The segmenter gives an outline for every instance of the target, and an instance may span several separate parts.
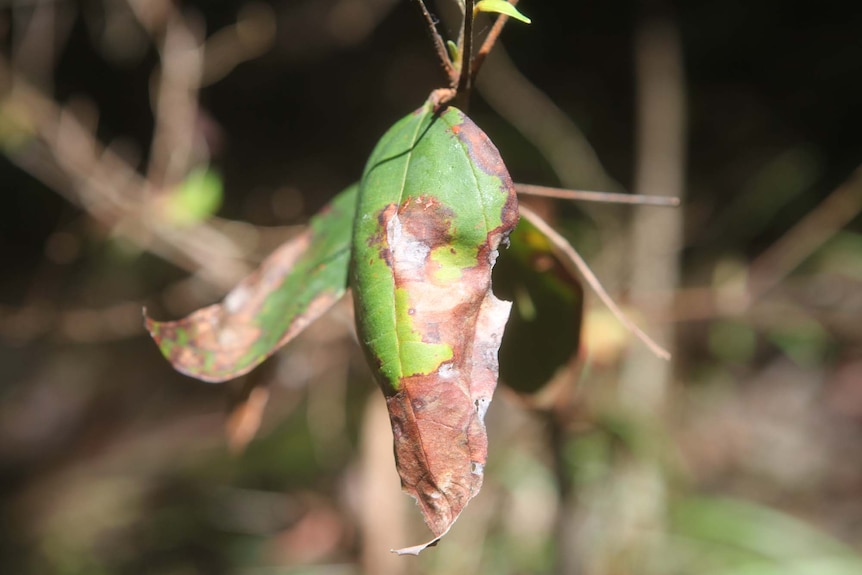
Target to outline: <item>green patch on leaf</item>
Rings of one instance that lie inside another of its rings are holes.
[[[441,246],[431,251],[430,257],[432,261],[438,265],[438,269],[434,273],[434,277],[437,281],[444,282],[452,282],[461,278],[463,270],[477,265],[477,250],[469,247],[459,249],[448,246]]]
[[[445,343],[428,343],[423,341],[423,334],[415,328],[412,320],[415,310],[411,306],[410,295],[406,289],[397,287],[395,297],[396,321],[397,338],[402,349],[401,358],[402,377],[407,377],[415,375],[427,375],[436,371],[443,362],[452,359],[453,352],[451,346]]]

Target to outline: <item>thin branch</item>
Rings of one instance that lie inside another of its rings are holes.
[[[495,44],[510,16],[503,14],[499,14],[489,33],[476,55],[471,65],[471,81],[475,82],[476,77],[485,59]],[[509,3],[514,6],[518,4],[518,0],[510,0]]]
[[[758,257],[750,267],[750,292],[752,300],[760,298],[779,283],[808,257],[836,234],[862,211],[862,167],[858,167],[849,178],[831,193],[790,230]]]
[[[674,197],[608,192],[575,190],[556,188],[529,184],[515,183],[516,190],[519,194],[579,201],[654,206],[663,207],[677,207],[681,204],[679,198]]]
[[[658,357],[667,360],[671,359],[670,353],[663,348],[632,322],[613,300],[584,260],[567,241],[538,215],[526,206],[520,205],[520,214],[547,237],[562,258],[563,263],[573,266],[573,271],[582,277],[619,321],[637,337]]]
[[[75,118],[68,108],[61,106],[9,70],[4,60],[0,59],[0,86],[9,85],[3,104],[22,110],[22,116],[33,121],[27,129],[32,138],[31,144],[9,154],[9,159],[83,209],[95,220],[114,232],[124,235],[137,245],[189,271],[200,273],[210,282],[223,288],[229,287],[249,272],[243,260],[244,252],[232,239],[204,222],[188,228],[178,228],[160,218],[157,204],[152,203],[153,186],[123,159],[98,141],[92,129]]]
[[[457,88],[457,93],[462,101],[462,107],[466,109],[469,101],[470,93],[472,86],[471,61],[472,57],[472,44],[474,12],[474,0],[465,0],[463,35],[461,49],[461,63],[460,76]]]
[[[450,81],[450,85],[455,86],[458,78],[458,73],[453,64],[450,58],[444,41],[438,32],[433,18],[427,8],[423,0],[416,0],[417,5],[426,21],[428,32],[431,37],[441,63]]]
[[[164,192],[181,181],[187,174],[195,159],[197,131],[195,126],[198,115],[198,92],[203,72],[204,58],[202,43],[186,20],[176,11],[172,11],[168,17],[162,34],[157,43],[161,62],[157,90],[154,95],[155,127],[147,173],[147,179],[157,194]]]

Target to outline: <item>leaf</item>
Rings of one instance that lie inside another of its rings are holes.
[[[352,228],[358,189],[355,185],[341,193],[309,222],[308,229],[273,252],[256,271],[235,287],[221,303],[205,307],[178,321],[161,322],[146,318],[146,326],[166,358],[182,373],[208,382],[221,382],[247,373],[308,326],[342,297],[346,289]]]
[[[221,206],[223,195],[223,183],[217,172],[206,167],[200,167],[191,171],[185,179],[171,194],[166,197],[165,212],[169,220],[176,225],[190,225],[201,221],[213,215]]]
[[[519,393],[533,394],[541,390],[563,366],[567,365],[579,350],[583,303],[583,290],[579,279],[570,274],[555,253],[548,239],[528,221],[522,219],[510,237],[511,247],[494,270],[494,281],[497,293],[501,296],[514,301],[513,311],[501,346],[500,359],[501,381]]]
[[[518,10],[516,7],[505,0],[481,0],[474,6],[474,12],[491,12],[503,14],[525,23],[530,24],[531,20]]]
[[[415,498],[435,539],[428,543],[397,552],[415,554],[442,538],[481,486],[487,454],[487,437],[483,420],[497,382],[499,346],[511,305],[496,299],[491,291],[491,273],[500,245],[517,223],[518,215],[515,189],[497,150],[484,133],[460,110],[450,107],[437,114],[430,103],[395,124],[376,145],[363,174],[354,233],[352,282],[359,337],[386,398],[394,437],[396,461],[404,490]]]

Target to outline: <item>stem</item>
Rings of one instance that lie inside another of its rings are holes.
[[[460,102],[460,107],[465,110],[468,108],[472,83],[471,65],[472,63],[472,45],[474,10],[474,0],[466,0],[465,4],[463,34],[461,50],[461,62],[460,75],[457,87],[457,96]]]
[[[519,194],[582,201],[653,206],[666,207],[677,207],[681,204],[679,198],[674,197],[621,193],[564,189],[529,184],[515,183],[516,190]]]
[[[445,43],[440,35],[437,31],[435,22],[423,0],[417,0],[417,4],[426,22],[429,35],[430,35],[441,63],[449,79],[450,85],[454,85],[458,78],[458,74],[449,56]]]

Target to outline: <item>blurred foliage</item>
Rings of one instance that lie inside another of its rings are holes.
[[[217,172],[205,167],[193,169],[179,186],[167,196],[165,203],[166,220],[175,225],[190,225],[204,220],[215,214],[221,205],[223,194],[223,184]]]

